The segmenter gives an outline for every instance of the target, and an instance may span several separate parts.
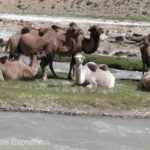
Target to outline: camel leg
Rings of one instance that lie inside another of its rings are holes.
[[[53,64],[54,54],[51,52],[50,51],[47,55],[47,59],[49,60],[49,67],[55,79],[57,77],[56,73],[54,71]]]
[[[97,82],[93,80],[90,82],[91,83],[86,86],[86,87],[90,88],[95,87],[97,87]]]
[[[143,74],[144,76],[145,68],[145,62],[146,61],[142,60],[143,64]]]
[[[1,69],[0,72],[0,81],[4,81],[4,79]]]
[[[47,79],[48,67],[48,65],[43,68],[42,69],[42,78],[45,82]]]
[[[48,63],[45,57],[44,58],[43,57],[40,63],[40,64],[42,71],[42,78],[45,82],[47,80],[47,76],[48,68],[47,69]]]
[[[57,76],[55,72],[54,73],[53,65],[53,61],[50,61],[49,66],[51,71],[54,76],[54,78],[57,78]]]
[[[68,79],[71,80],[71,72],[73,67],[75,63],[74,54],[72,56],[72,60],[71,60],[69,73],[68,75]]]

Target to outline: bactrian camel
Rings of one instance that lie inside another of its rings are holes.
[[[34,54],[35,52],[40,51],[45,51],[46,54],[45,57],[41,58],[41,63],[40,63],[43,73],[43,80],[47,80],[47,75],[46,66],[49,64],[51,70],[55,77],[56,75],[54,71],[52,63],[53,63],[54,55],[57,54],[61,56],[72,56],[68,78],[70,79],[71,77],[71,71],[74,63],[75,63],[74,59],[74,55],[78,52],[84,51],[85,53],[90,54],[96,51],[99,45],[99,36],[103,33],[103,29],[97,26],[92,26],[89,30],[90,34],[90,38],[86,38],[80,31],[75,23],[74,23],[70,25],[70,26],[66,31],[66,33],[62,32],[56,32],[55,29],[51,28],[50,27],[38,30],[33,29],[28,32],[29,33],[19,35],[19,43],[17,46],[16,53],[21,53],[25,55],[30,56]],[[16,43],[15,46],[13,47],[16,47]]]
[[[150,71],[148,71],[148,72],[144,74],[141,78],[138,88],[141,90],[150,91]]]
[[[143,75],[145,71],[145,64],[147,68],[148,71],[150,67],[150,35],[147,36],[145,36],[140,42],[139,44],[138,42],[138,44],[140,48],[141,56],[143,64]]]
[[[33,79],[36,75],[38,71],[38,62],[37,55],[33,55],[33,59],[32,60],[31,65],[27,65],[20,56],[18,60],[11,60],[9,59],[5,56],[1,58],[0,59],[0,81],[9,80],[16,80],[29,79]]]
[[[93,62],[89,62],[84,65],[84,66],[82,65],[84,58],[84,56],[80,53],[79,53],[75,55],[76,66],[75,70],[74,74],[75,72],[76,84],[78,85],[82,85],[88,87],[93,87],[102,86],[110,88],[113,88],[115,85],[115,78],[112,73],[108,70],[102,70],[97,64]]]

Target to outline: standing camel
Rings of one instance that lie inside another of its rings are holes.
[[[11,36],[8,41],[6,47],[5,51],[7,51],[9,46],[10,46],[9,57],[10,59],[14,59],[19,57],[20,55],[18,50],[18,46],[20,38],[22,34],[25,34],[31,31],[33,28],[32,26],[26,26],[24,27],[16,33]]]
[[[145,71],[145,66],[146,64],[147,70],[149,70],[150,64],[150,35],[147,36],[145,36],[138,45],[140,46],[141,58],[142,58],[143,68],[143,75]]]
[[[32,60],[31,65],[27,65],[23,60],[21,57],[17,60],[12,60],[8,59],[5,55],[4,57],[0,58],[0,81],[9,80],[14,80],[29,79],[33,79],[37,73],[38,71],[38,62],[37,55],[33,55],[33,59]]]

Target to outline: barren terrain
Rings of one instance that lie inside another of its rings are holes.
[[[118,0],[114,1],[112,0],[31,0],[0,0],[0,12],[3,13],[8,13],[35,14],[44,14],[48,15],[53,14],[63,15],[63,14],[68,15],[72,15],[93,16],[109,16],[114,17],[112,16],[123,17],[141,17],[148,18],[150,15],[150,1],[148,0]]]

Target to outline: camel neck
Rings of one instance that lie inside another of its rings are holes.
[[[76,80],[77,84],[82,84],[82,64],[76,64]]]
[[[94,44],[93,51],[96,51],[99,46],[99,38],[100,40],[99,35],[92,35],[91,33],[90,38],[90,39],[94,41]]]
[[[34,55],[32,60],[31,67],[36,73],[38,70],[38,60],[36,55]]]
[[[99,45],[99,36],[97,35],[90,34],[90,39],[85,38],[83,41],[83,48],[82,46],[83,51],[87,54],[91,54],[95,52],[97,49]]]

